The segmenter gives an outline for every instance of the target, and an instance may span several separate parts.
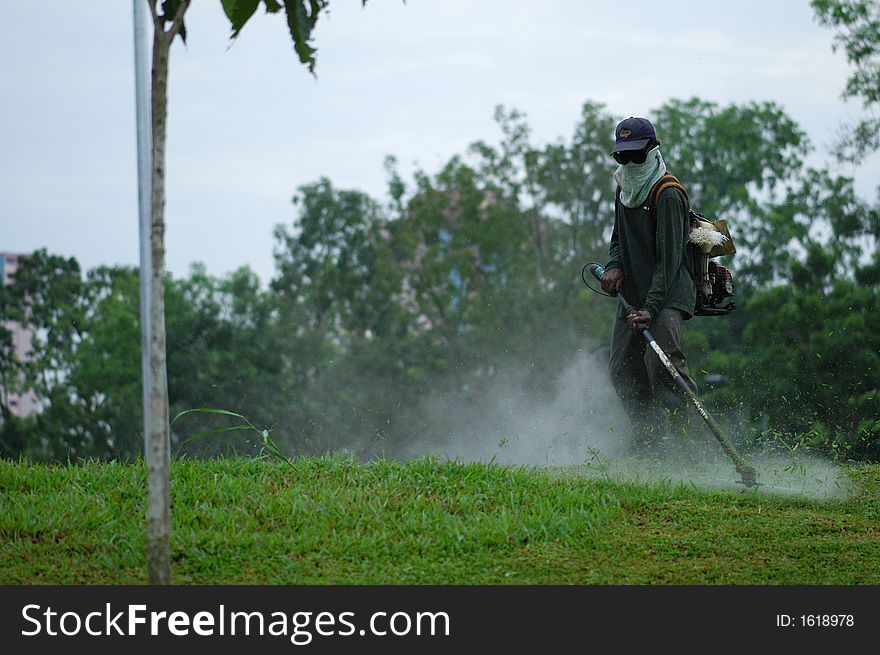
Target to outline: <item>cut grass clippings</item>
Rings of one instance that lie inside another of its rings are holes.
[[[173,582],[207,584],[592,584],[821,584],[880,583],[880,465],[850,469],[859,491],[846,500],[826,502],[721,491],[702,491],[681,483],[636,484],[558,474],[539,469],[421,459],[404,464],[383,460],[364,463],[329,457],[280,462],[231,459],[172,462],[171,477]],[[50,465],[0,460],[0,584],[145,584],[145,468],[143,464],[87,463],[80,465]]]

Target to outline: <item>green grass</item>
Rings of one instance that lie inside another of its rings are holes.
[[[464,583],[589,584],[593,583],[756,584],[880,583],[880,465],[850,469],[858,491],[846,500],[825,502],[722,491],[701,491],[687,485],[668,483],[634,484],[533,469],[419,460],[403,465],[386,460],[360,464],[334,457],[280,462],[239,460],[175,461],[171,472],[173,580],[177,583],[261,584]],[[0,461],[0,584],[145,583],[145,466],[100,463],[66,466]]]

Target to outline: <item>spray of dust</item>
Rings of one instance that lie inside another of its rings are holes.
[[[540,398],[517,382],[517,375],[499,376],[467,402],[440,396],[427,399],[411,421],[417,437],[395,456],[404,459],[432,455],[460,461],[492,461],[501,464],[553,467],[570,474],[597,477],[623,482],[684,484],[704,489],[745,491],[735,470],[709,431],[698,427],[691,436],[667,452],[633,456],[629,423],[609,379],[607,370],[608,350],[603,348],[590,354],[581,351],[559,375],[552,391]],[[752,493],[802,497],[819,500],[843,499],[855,489],[842,469],[817,457],[768,455],[750,459],[757,471],[760,487]]]
[[[743,486],[733,466],[722,454],[718,458],[685,461],[670,459],[648,461],[628,458],[615,459],[598,457],[585,465],[564,468],[566,474],[612,480],[617,482],[684,485],[706,490],[721,490],[787,497],[798,497],[820,501],[845,499],[856,491],[855,485],[838,466],[822,458],[803,456],[763,456],[750,459],[756,470],[759,486],[753,490]]]
[[[561,371],[551,391],[540,397],[518,382],[519,376],[511,373],[501,375],[480,390],[477,397],[469,402],[443,397],[433,397],[424,401],[413,424],[419,427],[417,434],[426,436],[411,442],[402,454],[404,458],[432,455],[465,461],[490,461],[511,465],[566,466],[582,464],[600,454],[609,457],[618,457],[629,449],[629,426],[607,377],[607,355],[581,352],[565,370]]]

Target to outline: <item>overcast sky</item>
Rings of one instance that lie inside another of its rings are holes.
[[[850,70],[842,53],[832,53],[832,33],[814,22],[808,0],[656,1],[602,2],[567,0],[384,0],[331,0],[331,14],[318,23],[318,80],[297,63],[283,17],[257,13],[231,48],[220,0],[196,0],[187,17],[188,47],[176,44],[171,53],[167,221],[168,270],[185,276],[192,261],[201,261],[217,276],[249,264],[266,283],[274,273],[272,229],[296,216],[289,202],[297,187],[326,175],[338,187],[361,189],[382,200],[385,193],[384,156],[395,155],[405,176],[417,165],[431,172],[475,140],[498,141],[492,113],[498,103],[526,112],[538,144],[569,136],[585,100],[604,103],[614,116],[645,115],[668,99],[697,97],[719,103],[775,101],[808,132],[816,148],[812,163],[827,163],[827,150],[841,122],[859,115],[859,106],[839,100]],[[101,264],[137,264],[138,244],[131,0],[0,0],[0,251],[25,252],[44,247],[53,253],[77,257],[85,270]],[[871,199],[880,176],[880,159],[876,155],[858,169],[839,167],[838,172],[855,176],[858,194]]]

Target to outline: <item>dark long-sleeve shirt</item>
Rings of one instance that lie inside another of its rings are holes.
[[[615,220],[609,252],[610,256],[606,269],[619,268],[625,273],[621,293],[635,308],[647,310],[654,320],[663,308],[673,308],[682,311],[685,319],[692,318],[696,299],[695,284],[691,275],[693,256],[686,242],[689,232],[688,200],[680,189],[671,187],[662,191],[657,201],[656,216],[656,231],[647,207],[627,208],[618,199],[615,208]],[[619,302],[617,316],[623,318],[626,314]]]

